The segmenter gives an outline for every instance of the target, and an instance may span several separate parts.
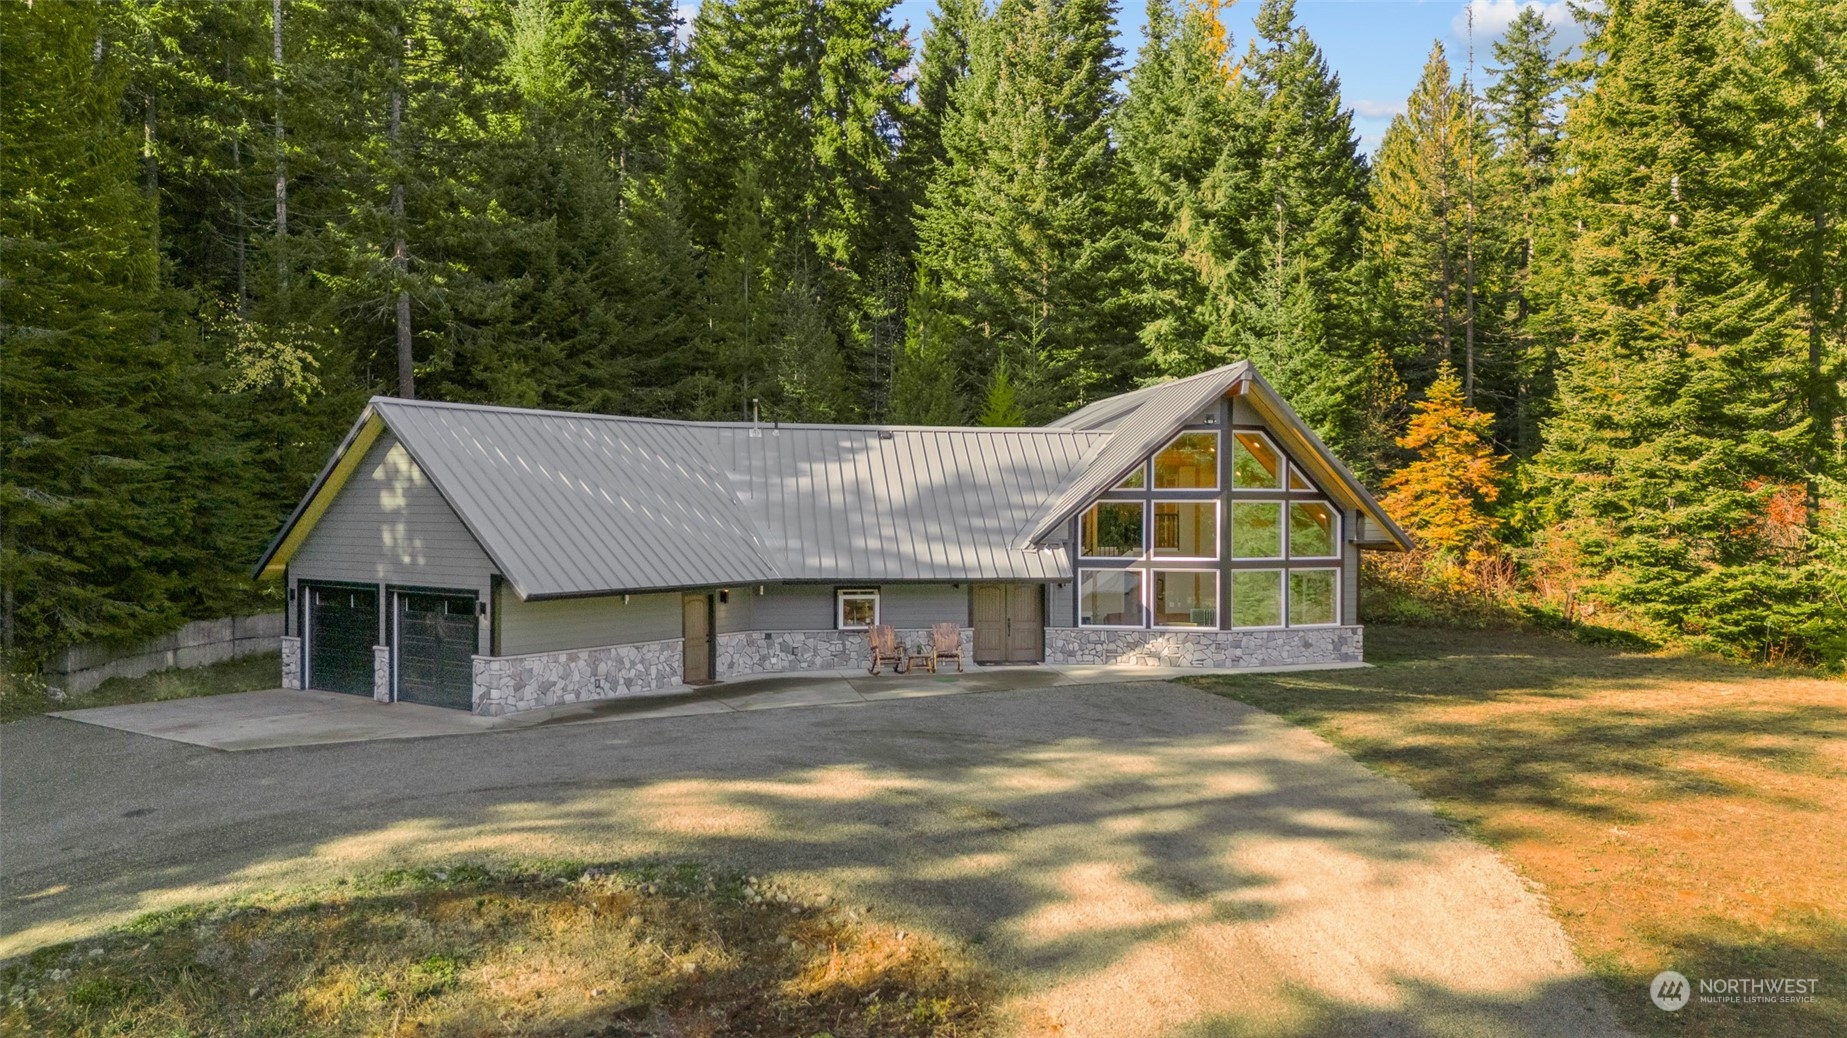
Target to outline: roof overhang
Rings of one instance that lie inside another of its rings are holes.
[[[252,572],[253,579],[282,578],[289,561],[359,466],[369,449],[387,427],[374,407],[367,405],[303,498],[261,555]]]

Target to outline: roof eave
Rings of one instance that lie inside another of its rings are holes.
[[[262,552],[251,572],[252,579],[280,577],[294,551],[325,507],[327,503],[318,503],[324,490],[328,492],[327,504],[339,490],[377,436],[385,428],[383,419],[369,401],[290,515]],[[308,529],[291,540],[305,516],[308,520]]]

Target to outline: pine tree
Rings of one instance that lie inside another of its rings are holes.
[[[1552,392],[1552,336],[1544,333],[1540,313],[1546,306],[1533,279],[1534,262],[1550,215],[1549,202],[1562,138],[1556,115],[1565,85],[1552,44],[1556,35],[1537,8],[1523,8],[1503,37],[1493,43],[1495,81],[1486,90],[1488,125],[1498,147],[1494,158],[1488,165],[1489,204],[1500,230],[1500,260],[1506,271],[1506,287],[1498,318],[1504,330],[1511,385],[1500,390],[1505,437],[1517,456],[1528,457],[1537,449],[1539,421]]]
[[[897,423],[931,425],[959,425],[967,416],[958,389],[953,353],[959,329],[945,309],[945,303],[926,271],[920,271],[907,304],[907,336],[895,364],[890,420]]]
[[[0,177],[8,186],[0,218],[6,276],[0,351],[6,361],[0,401],[0,641],[14,668],[41,665],[53,651],[76,642],[147,634],[178,622],[185,575],[175,571],[167,552],[187,536],[186,515],[171,485],[168,396],[174,392],[184,363],[176,343],[160,335],[156,208],[146,180],[144,123],[125,127],[120,107],[131,70],[119,42],[127,35],[119,9],[77,3],[0,6],[0,32],[12,53],[32,55],[32,60],[12,63],[0,99]]]
[[[1369,369],[1368,351],[1362,346],[1355,272],[1360,253],[1359,218],[1368,174],[1334,75],[1306,30],[1295,24],[1293,0],[1264,0],[1233,99],[1237,127],[1215,173],[1216,188],[1228,202],[1218,246],[1229,268],[1217,301],[1218,335],[1258,366],[1311,425],[1338,450],[1356,437],[1354,405]],[[1276,332],[1301,316],[1297,306],[1314,310],[1313,335],[1297,338]]]
[[[1394,116],[1383,139],[1374,169],[1366,212],[1365,235],[1369,261],[1377,267],[1381,298],[1378,309],[1399,338],[1393,344],[1402,377],[1419,384],[1428,381],[1437,365],[1460,361],[1463,326],[1470,319],[1463,296],[1466,226],[1465,178],[1472,145],[1462,89],[1456,88],[1442,43],[1434,43],[1419,81],[1408,99],[1405,114]]]
[[[982,410],[976,420],[976,425],[988,427],[1018,427],[1026,424],[1026,417],[1018,403],[1007,360],[1003,357],[996,367],[988,389]]]
[[[962,332],[956,355],[970,397],[982,392],[1003,358],[1027,420],[1046,421],[1088,398],[1126,388],[1139,370],[1139,353],[1118,288],[1125,235],[1113,219],[1114,171],[1106,120],[1115,103],[1109,4],[1095,0],[1005,0],[977,35],[968,74],[952,91],[951,116],[943,131],[947,159],[930,185],[919,223],[919,264],[937,283]]]
[[[1151,0],[1145,25],[1145,43],[1129,81],[1127,95],[1115,124],[1125,181],[1133,202],[1122,209],[1137,222],[1131,248],[1143,320],[1139,336],[1153,366],[1166,375],[1186,376],[1232,360],[1228,344],[1215,336],[1212,299],[1225,277],[1226,266],[1217,253],[1214,232],[1225,201],[1213,193],[1212,175],[1235,127],[1232,69],[1228,65],[1229,39],[1223,27],[1219,0],[1189,0],[1178,8],[1168,0]]]
[[[1842,471],[1842,384],[1847,375],[1847,216],[1847,120],[1847,9],[1821,0],[1768,0],[1758,5],[1750,56],[1756,126],[1750,140],[1754,183],[1772,209],[1751,244],[1760,263],[1797,314],[1804,340],[1803,381],[1810,436],[1807,460],[1808,522],[1819,522],[1821,477]]]
[[[1741,87],[1742,20],[1725,4],[1624,0],[1611,4],[1586,47],[1597,66],[1595,82],[1566,119],[1572,175],[1561,183],[1562,204],[1576,231],[1569,245],[1570,285],[1559,305],[1571,317],[1570,338],[1560,354],[1559,398],[1530,476],[1542,504],[1534,528],[1575,545],[1608,596],[1673,629],[1737,646],[1762,637],[1766,609],[1789,592],[1782,549],[1766,531],[1766,509],[1799,476],[1808,434],[1800,394],[1800,333],[1787,306],[1736,243],[1751,234],[1768,211],[1742,188],[1754,175]]]

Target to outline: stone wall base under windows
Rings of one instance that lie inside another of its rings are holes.
[[[1188,631],[1046,628],[1046,662],[1056,664],[1120,664],[1149,666],[1251,668],[1363,662],[1363,629],[1357,626],[1238,631]]]
[[[869,668],[871,647],[865,631],[810,630],[786,632],[742,632],[720,635],[717,640],[717,677],[721,679],[763,674]],[[901,628],[896,631],[901,645],[906,647],[928,644],[932,638],[930,629]],[[965,667],[972,665],[973,628],[963,628],[961,642]]]
[[[674,639],[569,651],[498,657],[474,656],[474,714],[502,715],[540,707],[563,705],[656,691],[683,684],[683,639]]]

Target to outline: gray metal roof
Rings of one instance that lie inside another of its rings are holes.
[[[523,598],[777,579],[780,568],[763,550],[755,528],[695,427],[677,423],[379,398],[371,403]]]
[[[1108,442],[1084,468],[1074,471],[1029,527],[1024,528],[1014,543],[1022,548],[1043,542],[1099,494],[1120,482],[1129,472],[1175,434],[1186,423],[1251,375],[1252,369],[1247,360],[1192,376],[1135,391],[1133,406],[1124,412],[1103,406],[1114,401],[1099,401],[1066,418],[1113,426]]]
[[[1283,437],[1284,447],[1329,477],[1329,492],[1372,515],[1402,544],[1403,535],[1366,491],[1244,362],[1092,404],[1047,428],[948,428],[700,423],[374,398],[354,430],[381,420],[400,440],[522,598],[778,581],[1044,580],[1070,576],[1072,558],[1059,536],[1070,517],[1161,445],[1192,417],[1229,392],[1246,390]],[[260,573],[279,569],[319,513],[309,502],[341,490],[325,472],[257,565]]]

